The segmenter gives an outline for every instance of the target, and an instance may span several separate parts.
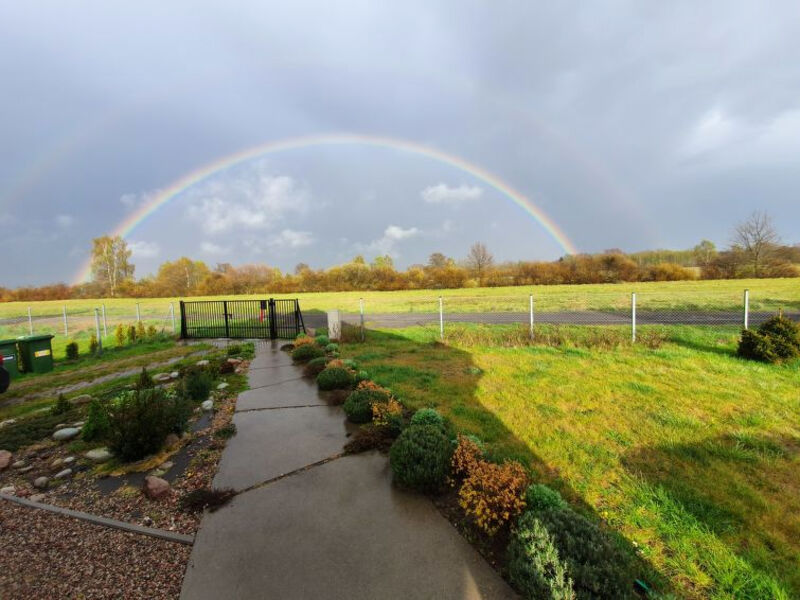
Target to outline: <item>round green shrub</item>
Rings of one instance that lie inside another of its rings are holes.
[[[749,330],[742,331],[742,335],[738,346],[737,353],[740,357],[771,363],[776,363],[797,358],[800,354],[800,327],[788,318],[779,315],[771,318],[762,324],[757,331]]]
[[[198,403],[205,401],[209,397],[213,384],[213,379],[209,373],[202,369],[191,369],[186,372],[180,382],[179,389],[181,396],[193,402]]]
[[[78,343],[74,341],[70,341],[66,346],[65,351],[66,349],[66,358],[70,360],[76,360],[79,356],[79,348]]]
[[[329,344],[325,346],[325,352],[330,353],[338,352],[339,348],[338,344],[334,343],[329,343]]]
[[[635,576],[630,573],[630,561],[622,552],[595,523],[567,507],[546,509],[534,514],[551,535],[559,556],[566,565],[568,576],[572,579],[573,587],[578,598],[590,598],[600,600],[634,599],[633,584]]]
[[[338,389],[346,389],[351,388],[354,384],[354,377],[351,371],[343,367],[327,367],[317,377],[317,382],[320,390],[324,391]]]
[[[312,358],[305,366],[305,374],[311,377],[315,377],[325,369],[327,362],[327,358],[323,356],[322,357]]]
[[[452,445],[440,427],[433,425],[415,425],[407,428],[402,432],[390,449],[390,465],[397,482],[404,486],[426,492],[436,492],[443,486],[449,471],[452,452]]]
[[[369,380],[369,374],[367,371],[363,370],[359,370],[356,374],[355,379],[357,384],[363,381]]]
[[[511,581],[527,600],[575,600],[576,597],[572,582],[567,573],[567,565],[560,557],[552,537],[544,526],[532,512],[525,512],[520,518],[514,531],[508,549],[508,570]]]
[[[329,337],[326,335],[322,334],[315,336],[315,341],[317,345],[323,348],[327,346],[331,343]]]
[[[227,356],[232,357],[242,354],[242,346],[239,344],[230,344],[226,349]]]
[[[565,508],[567,504],[560,495],[559,492],[543,484],[532,484],[526,490],[525,495],[525,499],[527,510],[535,512],[553,508]]]
[[[356,361],[352,359],[345,359],[342,361],[345,366],[355,371],[357,371],[358,365]]]
[[[313,344],[303,344],[294,349],[291,354],[293,361],[298,362],[307,362],[316,358],[324,357],[325,353],[320,347]]]
[[[99,400],[94,397],[89,403],[84,424],[81,431],[81,437],[88,442],[102,440],[108,436],[109,430],[109,420],[106,406]]]
[[[358,424],[370,422],[373,416],[372,409],[372,405],[376,403],[385,403],[390,399],[387,393],[377,390],[364,389],[355,391],[349,395],[343,406],[344,411],[351,422]]]
[[[444,425],[444,419],[434,408],[424,408],[415,412],[411,419],[411,425],[433,425],[443,429]]]

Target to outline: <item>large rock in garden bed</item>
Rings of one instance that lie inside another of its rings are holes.
[[[85,453],[85,457],[95,463],[102,463],[108,461],[112,457],[112,453],[106,447],[102,447],[93,449]]]
[[[68,427],[61,429],[57,430],[53,435],[53,439],[57,441],[67,441],[72,439],[76,437],[80,434],[80,429],[73,427]]]
[[[156,500],[166,496],[170,493],[170,484],[165,480],[155,476],[147,476],[144,481],[142,489],[143,492],[146,497],[152,500]]]
[[[12,454],[10,451],[4,450],[0,450],[0,471],[4,470],[11,464]]]

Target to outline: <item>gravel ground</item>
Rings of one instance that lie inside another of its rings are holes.
[[[191,550],[190,546],[168,542],[146,536],[114,530],[44,511],[21,506],[0,500],[0,597],[4,600],[28,600],[65,598],[96,599],[125,598],[169,599],[179,597],[184,572]]]

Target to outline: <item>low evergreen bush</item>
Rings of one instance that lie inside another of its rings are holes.
[[[138,380],[135,385],[137,389],[145,389],[155,387],[155,383],[145,367],[143,367]]]
[[[441,489],[445,482],[448,472],[453,449],[450,441],[439,427],[431,425],[415,425],[407,428],[402,432],[390,449],[390,465],[396,481],[404,486],[426,492],[435,492]]]
[[[334,343],[329,343],[329,344],[325,346],[325,352],[329,353],[338,353],[339,348],[338,344]]]
[[[314,338],[317,345],[323,348],[327,346],[331,343],[329,338],[327,335],[321,334],[319,335],[318,335]]]
[[[85,420],[81,433],[82,438],[88,442],[103,440],[107,438],[110,427],[107,408],[99,399],[93,398],[89,403]]]
[[[360,424],[370,422],[373,417],[372,405],[376,403],[384,403],[388,402],[390,395],[385,391],[369,389],[358,389],[349,395],[343,406],[344,411],[349,419],[353,423]]]
[[[769,319],[760,326],[757,331],[743,329],[737,352],[740,357],[770,363],[777,363],[800,357],[800,327],[795,323],[782,315],[778,315]]]
[[[352,388],[354,384],[354,375],[350,370],[344,367],[328,367],[321,372],[317,377],[317,382],[320,390],[324,391],[338,389],[345,389]]]
[[[526,510],[536,512],[553,508],[565,508],[567,504],[558,492],[547,486],[542,484],[532,484],[525,490],[525,496]]]
[[[213,378],[206,370],[193,368],[186,371],[183,376],[179,385],[180,395],[195,403],[199,403],[205,401],[209,397],[213,384]]]
[[[89,347],[89,352],[93,355],[98,353],[99,349],[99,344],[98,339],[95,333],[90,334]]]
[[[66,358],[70,360],[76,360],[79,356],[79,348],[78,343],[74,341],[70,341],[66,346],[65,350],[66,354]]]
[[[325,357],[325,350],[314,344],[304,344],[295,347],[291,354],[292,358],[294,362],[304,363],[316,358]]]
[[[307,376],[311,377],[315,377],[324,370],[327,364],[327,357],[321,356],[310,360],[305,366],[304,371]]]
[[[526,600],[575,600],[576,596],[571,579],[567,573],[567,565],[560,557],[552,536],[532,512],[526,512],[520,518],[508,548],[508,570],[510,579]]]
[[[434,408],[424,408],[415,412],[411,419],[411,425],[433,425],[442,428],[444,427],[444,419]]]
[[[242,352],[242,346],[239,344],[230,344],[226,349],[226,353],[228,357],[234,357],[240,355]]]
[[[60,393],[55,404],[51,408],[50,412],[54,415],[60,415],[68,413],[72,409],[72,405],[66,398],[63,393]]]

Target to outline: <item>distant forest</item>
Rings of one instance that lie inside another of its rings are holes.
[[[708,239],[687,250],[652,250],[630,253],[613,248],[597,254],[569,255],[553,262],[527,261],[497,263],[487,247],[480,243],[473,244],[465,258],[458,260],[437,252],[431,254],[426,264],[411,265],[403,271],[395,269],[391,256],[379,256],[370,261],[359,255],[348,263],[325,269],[315,269],[301,262],[290,274],[265,264],[232,265],[225,262],[210,268],[205,262],[184,257],[161,264],[155,276],[135,279],[130,249],[123,238],[103,236],[92,241],[92,281],[74,286],[60,284],[12,289],[0,288],[0,301],[26,301],[105,297],[161,297],[239,294],[280,294],[302,292],[369,290],[440,289],[482,286],[511,286],[751,278],[800,277],[800,244],[788,245],[781,243],[767,214],[756,213],[735,228],[730,246],[720,250]]]

